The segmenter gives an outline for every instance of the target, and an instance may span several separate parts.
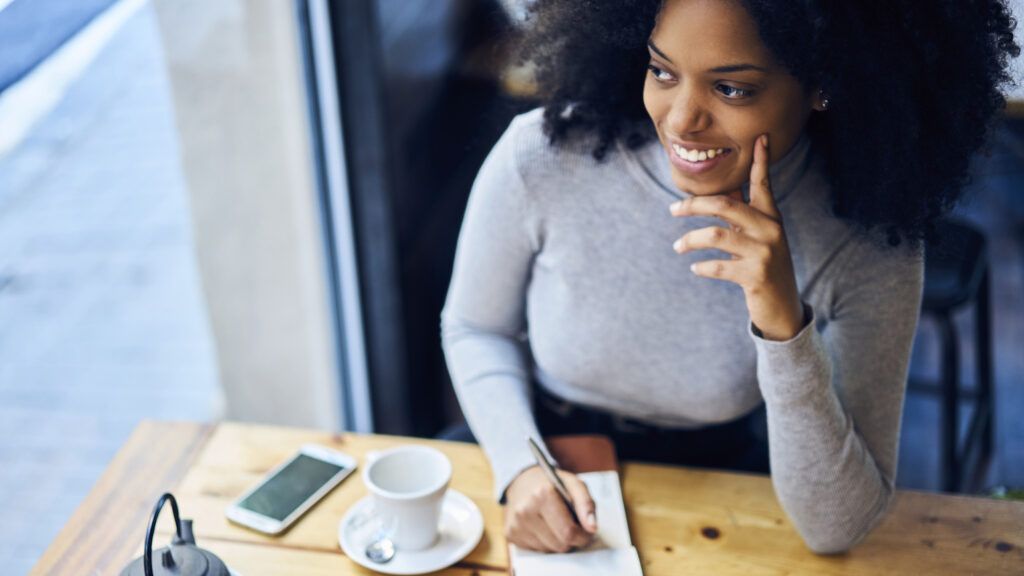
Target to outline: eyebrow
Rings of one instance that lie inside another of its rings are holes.
[[[767,68],[746,63],[740,63],[721,66],[710,69],[708,72],[717,73],[729,73],[747,71],[756,71],[768,73]],[[652,40],[648,40],[647,44],[649,49],[668,62],[674,64],[671,59],[654,44]]]

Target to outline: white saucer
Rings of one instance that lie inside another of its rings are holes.
[[[484,528],[482,514],[473,501],[458,491],[449,489],[443,499],[438,540],[433,547],[419,551],[398,551],[390,562],[383,564],[373,563],[365,554],[365,549],[374,535],[360,532],[353,527],[353,519],[366,514],[372,506],[372,496],[367,496],[353,504],[340,521],[338,529],[338,539],[342,550],[351,560],[371,570],[385,574],[406,575],[422,574],[443,569],[463,559],[474,549],[481,539]]]

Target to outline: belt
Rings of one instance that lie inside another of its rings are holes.
[[[609,428],[624,434],[649,435],[662,435],[689,431],[689,429],[664,427],[651,424],[600,409],[577,404],[557,396],[545,389],[540,384],[535,384],[535,401],[544,408],[564,419],[572,418],[590,421],[595,428]]]
[[[671,428],[650,424],[599,409],[577,404],[555,395],[534,383],[535,416],[542,435],[579,434],[601,434],[611,438],[620,457],[634,460],[712,468],[720,468],[763,473],[770,473],[767,433],[761,420],[764,410],[763,406],[734,421],[693,428]]]

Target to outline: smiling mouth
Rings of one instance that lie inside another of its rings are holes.
[[[678,158],[691,163],[699,163],[714,159],[718,157],[727,155],[731,152],[730,148],[689,149],[673,143],[670,143],[670,147]]]

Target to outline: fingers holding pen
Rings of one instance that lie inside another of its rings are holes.
[[[593,501],[584,483],[571,473],[561,470],[556,471],[569,491],[575,506],[575,511],[583,525],[577,523],[562,497],[538,467],[534,466],[521,473],[510,486],[507,492],[506,523],[505,528],[507,538],[512,543],[524,548],[548,552],[565,552],[573,548],[588,545],[593,535],[588,525],[596,531],[596,521],[593,516],[594,506]]]
[[[561,477],[569,492],[575,507],[575,512],[581,526],[586,533],[593,534],[597,532],[596,507],[591,495],[585,483],[577,476],[560,469],[557,473]]]

